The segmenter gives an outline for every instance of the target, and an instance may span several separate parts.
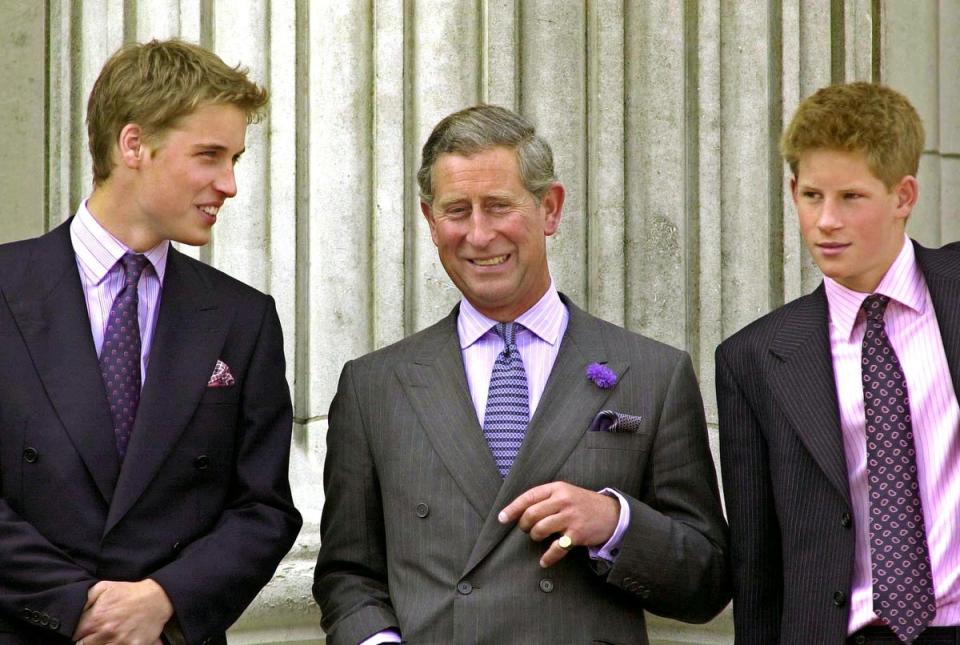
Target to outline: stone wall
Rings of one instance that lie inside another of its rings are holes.
[[[212,243],[203,249],[183,249],[276,296],[284,327],[296,421],[291,478],[306,527],[272,583],[231,632],[231,643],[323,642],[309,591],[323,499],[321,481],[327,411],[343,361],[401,338],[445,314],[458,297],[439,264],[417,204],[415,176],[421,144],[439,117],[480,100],[505,105],[529,115],[552,144],[568,195],[562,228],[550,244],[551,267],[560,289],[598,315],[691,351],[699,371],[714,440],[713,350],[719,341],[759,315],[811,289],[821,277],[802,247],[775,142],[799,99],[831,81],[881,79],[908,93],[925,120],[928,144],[920,176],[922,196],[909,231],[928,245],[960,238],[960,76],[960,4],[949,0],[258,0],[48,0],[44,3],[0,3],[0,55],[17,63],[0,69],[5,119],[0,125],[0,242],[40,233],[66,219],[89,191],[91,177],[83,119],[86,97],[104,59],[123,42],[176,35],[209,46],[230,63],[242,62],[273,92],[269,118],[248,131],[247,151],[236,172],[241,193],[222,210]],[[707,626],[690,627],[651,617],[655,643],[732,643],[730,610]]]

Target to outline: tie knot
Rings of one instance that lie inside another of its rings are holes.
[[[119,259],[123,267],[127,286],[136,286],[143,271],[148,261],[147,257],[142,254],[127,253]]]
[[[512,322],[508,322],[506,323],[497,323],[495,326],[495,331],[503,340],[508,349],[516,346],[516,335],[523,329],[522,325]]]
[[[891,298],[880,294],[872,294],[863,301],[862,307],[868,320],[874,322],[883,322],[885,310]]]

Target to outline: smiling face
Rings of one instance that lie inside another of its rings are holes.
[[[550,277],[546,252],[546,237],[555,233],[559,224],[565,191],[560,183],[553,184],[540,201],[524,188],[515,151],[504,147],[494,147],[469,156],[446,154],[439,156],[432,169],[433,204],[421,203],[422,212],[427,220],[444,269],[468,301],[489,318],[500,321],[511,321],[534,305],[550,287]]]
[[[872,173],[863,154],[837,150],[815,149],[803,153],[799,159],[796,176],[790,184],[799,219],[802,236],[811,255],[823,273],[849,289],[864,293],[872,293],[898,255],[903,243],[905,223],[918,197],[918,185],[914,176],[905,176],[890,190]]]
[[[247,116],[242,110],[231,104],[204,105],[178,121],[173,127],[154,137],[147,137],[137,124],[127,124],[120,133],[118,145],[114,152],[118,162],[111,176],[96,189],[88,205],[101,224],[133,250],[143,252],[166,239],[191,245],[203,245],[209,241],[211,228],[223,203],[237,192],[234,174],[234,165],[244,149]]]

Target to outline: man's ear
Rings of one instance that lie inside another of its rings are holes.
[[[547,190],[540,201],[540,206],[541,212],[544,218],[544,233],[547,237],[553,235],[558,229],[562,214],[562,209],[565,197],[565,190],[563,186],[560,182],[554,182]]]
[[[790,190],[792,199],[795,205],[798,203],[798,197],[797,193],[798,183],[795,175],[790,178]]]
[[[429,226],[433,243],[438,247],[438,238],[436,228],[436,223],[433,216],[431,205],[421,199],[420,204],[421,211]]]
[[[121,130],[118,139],[118,145],[119,161],[125,166],[132,169],[139,169],[143,156],[147,153],[142,130],[140,126],[134,123],[128,123]]]
[[[919,199],[919,184],[915,176],[909,175],[905,175],[891,191],[896,195],[897,203],[897,216],[906,219],[909,215]]]

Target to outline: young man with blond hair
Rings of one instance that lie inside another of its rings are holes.
[[[41,237],[0,247],[0,644],[225,643],[224,632],[269,579],[298,532],[302,520],[293,505],[287,477],[291,416],[279,321],[272,298],[174,250],[170,243],[206,244],[222,204],[237,193],[233,167],[243,151],[247,124],[261,117],[268,93],[210,52],[182,41],[125,45],[107,61],[90,95],[87,118],[95,188],[69,221]]]
[[[737,644],[882,643],[960,643],[960,534],[956,519],[960,494],[960,413],[957,402],[960,372],[960,255],[949,249],[927,249],[906,237],[905,224],[919,196],[917,173],[925,135],[917,112],[902,95],[880,84],[854,83],[824,88],[802,102],[784,134],[780,148],[793,173],[790,186],[805,244],[825,278],[816,290],[759,319],[721,344],[716,355],[722,473],[730,525]]]

